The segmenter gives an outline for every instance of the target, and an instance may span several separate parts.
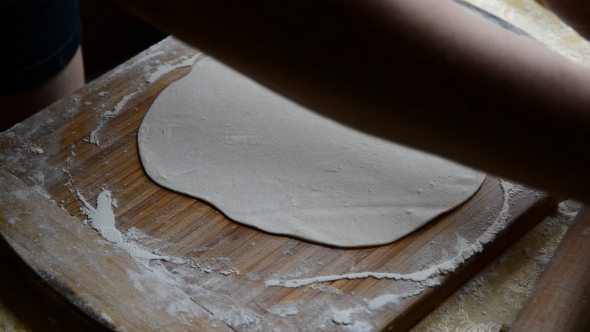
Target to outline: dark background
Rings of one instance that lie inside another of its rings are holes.
[[[110,1],[90,0],[80,0],[80,8],[83,28],[82,41],[82,47],[86,77],[86,81],[89,82],[144,50],[166,37],[166,35],[123,10]]]

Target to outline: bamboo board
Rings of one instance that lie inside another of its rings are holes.
[[[385,246],[347,250],[318,245],[283,236],[271,235],[233,222],[206,203],[160,188],[147,177],[139,161],[136,141],[138,128],[149,107],[163,89],[189,72],[192,60],[202,57],[197,51],[169,38],[10,130],[0,135],[0,181],[4,189],[0,201],[0,231],[3,239],[23,263],[37,285],[76,317],[96,328],[120,330],[238,330],[251,331],[407,329],[550,211],[557,200],[542,193],[512,185],[494,177],[487,177],[479,192],[465,204],[399,241]],[[82,223],[87,217],[81,213],[82,197],[95,206],[98,193],[107,188],[117,203],[113,208],[117,229],[126,235],[128,242],[155,253],[175,258],[172,262],[134,260],[127,252],[104,240],[89,226]],[[350,276],[360,272],[408,274],[447,262],[458,255],[470,256],[459,268],[421,281],[365,278],[315,282],[297,288],[267,287],[266,281],[314,278],[324,276]],[[502,229],[492,240],[478,243],[494,227]],[[479,251],[471,257],[473,247]]]

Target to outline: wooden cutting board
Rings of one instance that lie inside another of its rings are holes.
[[[139,161],[136,138],[141,121],[158,94],[172,82],[187,74],[193,61],[203,57],[196,51],[170,37],[7,132],[0,133],[0,234],[39,290],[80,322],[94,328],[133,331],[164,330],[235,330],[254,331],[407,329],[547,214],[556,204],[556,198],[488,176],[478,193],[465,204],[399,241],[384,246],[346,250],[314,244],[283,236],[268,234],[233,222],[208,204],[159,187],[147,177]],[[112,207],[118,228],[127,238],[127,247],[117,246],[107,241],[83,221],[87,218],[81,211],[83,197],[96,208],[97,195],[108,189],[116,203]],[[374,278],[385,272],[390,277],[418,272],[459,258],[467,258],[458,268],[419,281]],[[131,258],[128,246],[134,246],[172,259],[144,261]],[[293,288],[268,285],[282,281],[307,279],[308,284]]]

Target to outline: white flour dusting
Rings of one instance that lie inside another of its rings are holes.
[[[91,131],[88,140],[89,143],[100,146],[100,132],[105,126],[108,119],[116,117],[124,110],[126,105],[139,93],[145,90],[146,84],[140,84],[135,92],[130,93],[124,96],[113,108],[102,113],[97,119],[96,128]],[[164,75],[176,69],[185,67],[192,66],[196,60],[202,53],[198,53],[189,58],[185,56],[181,57],[179,61],[168,63],[159,64],[154,71],[152,66],[148,65],[143,68],[142,75],[149,77],[145,80],[150,84],[154,82]],[[134,66],[140,63],[145,62],[154,57],[164,54],[164,51],[151,51],[160,44],[156,44],[152,48],[148,49],[146,53],[135,59]],[[130,64],[123,64],[112,71],[109,75],[110,78],[123,73],[129,68]],[[105,91],[101,91],[97,94],[102,97],[106,96],[109,92]],[[99,107],[105,109],[106,105],[101,103]],[[95,109],[98,115],[100,109]],[[159,63],[159,59],[154,62]]]
[[[298,309],[295,303],[293,302],[287,302],[289,303],[276,305],[268,309],[267,311],[273,314],[283,318],[295,315],[298,313]]]
[[[250,310],[242,307],[231,297],[205,289],[206,282],[199,285],[185,282],[185,278],[193,278],[199,271],[207,275],[219,271],[218,278],[225,278],[240,275],[239,270],[227,266],[232,263],[229,258],[224,257],[203,259],[196,258],[183,260],[175,257],[159,255],[141,248],[137,244],[143,245],[151,241],[148,236],[133,228],[123,234],[115,228],[115,217],[112,207],[114,202],[111,194],[108,190],[104,190],[98,195],[96,208],[90,205],[78,191],[77,195],[83,206],[80,211],[88,216],[90,226],[98,232],[103,238],[124,250],[151,272],[147,274],[138,274],[127,270],[127,275],[131,279],[136,290],[140,292],[146,292],[145,283],[154,280],[159,280],[173,286],[191,298],[173,303],[164,309],[172,316],[182,318],[185,313],[193,312],[189,305],[192,300],[206,298],[210,300],[203,307],[216,318],[233,327],[256,326],[260,320],[258,315]],[[155,289],[161,299],[167,299],[171,294]],[[175,267],[170,271],[161,261],[173,263]],[[294,311],[285,311],[284,315],[289,315]],[[217,279],[212,279],[213,285]]]
[[[102,128],[104,124],[100,125],[100,123],[95,129],[90,132],[89,140],[88,141],[93,144],[97,146],[99,146],[99,142],[98,133]]]
[[[41,147],[33,145],[34,144],[28,143],[30,144],[24,144],[22,147],[28,152],[33,155],[41,155],[45,152],[44,151]]]
[[[271,287],[278,286],[288,288],[296,288],[316,283],[336,281],[346,279],[350,280],[370,278],[381,279],[408,280],[415,281],[423,281],[429,278],[439,272],[436,266],[428,270],[424,270],[409,274],[386,273],[378,272],[362,272],[339,275],[321,276],[309,278],[285,280],[276,280],[271,279],[265,281],[265,287]]]
[[[358,321],[353,324],[354,325],[346,326],[347,327],[346,330],[357,332],[369,332],[374,330],[374,327],[370,324],[364,321]]]
[[[104,128],[106,124],[108,119],[116,117],[124,108],[131,99],[145,88],[143,85],[140,85],[135,92],[126,95],[114,106],[112,110],[106,111],[99,116],[97,116],[97,120],[96,128],[91,131],[88,141],[98,147],[100,143],[99,138],[100,131]],[[105,106],[101,104],[101,108]]]
[[[344,293],[338,289],[334,287],[330,286],[313,284],[313,285],[310,286],[311,289],[325,293],[336,295],[343,295]]]
[[[469,0],[468,2],[490,13],[506,20],[524,31],[536,39],[542,41],[545,46],[555,52],[575,62],[579,63],[588,64],[588,59],[590,59],[590,52],[588,46],[588,42],[582,37],[572,38],[576,34],[571,27],[562,22],[558,23],[556,18],[554,23],[542,10],[530,10],[524,11],[514,4],[521,2],[519,1],[514,2],[502,0]],[[530,6],[541,7],[540,3],[531,2]]]
[[[160,256],[139,248],[135,245],[128,242],[124,235],[115,228],[115,216],[111,207],[113,202],[110,191],[104,189],[99,195],[97,199],[97,208],[93,208],[77,190],[77,196],[84,206],[79,210],[88,217],[90,226],[94,229],[104,238],[118,247],[126,251],[133,258],[144,260],[153,260],[174,261],[168,256]]]
[[[103,113],[102,117],[107,118],[111,118],[115,117],[122,111],[124,106],[140,91],[136,91],[125,96],[116,104],[112,111],[108,111],[104,113]]]
[[[111,325],[114,325],[115,323],[112,318],[105,313],[101,313],[100,316],[100,320],[101,320]]]
[[[320,276],[308,278],[280,280],[276,279],[266,280],[264,284],[268,287],[278,287],[295,288],[310,285],[314,286],[318,283],[328,282],[346,279],[354,279],[369,278],[398,280],[398,282],[409,282],[408,286],[399,286],[372,299],[367,299],[351,308],[337,311],[332,308],[331,316],[327,314],[323,315],[324,319],[330,320],[344,329],[354,331],[370,331],[374,328],[365,321],[355,321],[352,313],[364,313],[365,318],[375,315],[377,311],[387,306],[398,304],[403,299],[417,295],[423,292],[426,288],[434,286],[440,283],[440,277],[455,270],[468,259],[483,249],[483,245],[490,242],[501,232],[505,229],[507,221],[510,216],[508,211],[510,198],[522,190],[522,187],[501,180],[500,185],[503,192],[503,199],[502,206],[489,227],[474,243],[470,244],[463,238],[457,234],[457,243],[454,247],[457,253],[449,259],[433,266],[412,273],[406,274],[379,272],[357,272],[338,275]]]
[[[270,279],[265,281],[265,287],[275,287],[296,288],[317,283],[336,281],[346,279],[350,280],[367,278],[384,279],[405,280],[417,282],[424,282],[431,278],[447,274],[457,269],[461,264],[474,255],[483,250],[483,245],[492,241],[506,226],[506,222],[509,217],[508,211],[509,207],[508,200],[514,195],[513,190],[521,191],[522,187],[514,185],[501,179],[500,183],[504,194],[502,207],[496,218],[487,231],[477,239],[474,243],[469,245],[463,240],[460,246],[465,249],[459,252],[456,256],[449,260],[426,269],[407,274],[380,272],[361,272],[338,275],[320,276],[308,278],[284,280]]]
[[[369,309],[374,310],[382,307],[387,304],[397,304],[403,298],[399,295],[395,294],[385,294],[380,296],[379,296],[369,301],[368,300],[368,305]]]
[[[180,322],[187,326],[187,331],[189,326],[193,326],[192,322],[197,318],[204,319],[203,315],[195,310],[195,305],[191,299],[177,288],[159,287],[158,286],[162,280],[158,273],[153,273],[145,261],[144,266],[149,269],[142,273],[138,273],[128,270],[127,275],[133,282],[135,289],[151,297],[149,304],[155,310],[164,310],[175,320]],[[164,321],[162,330],[166,330]],[[213,319],[212,325],[216,324]]]
[[[238,275],[240,275],[239,271],[237,269],[233,268],[231,269],[230,269],[226,271],[220,271],[219,273],[226,276],[233,274]]]
[[[332,322],[350,331],[372,331],[374,328],[368,323],[364,321],[359,320],[353,316],[358,313],[367,313],[368,311],[366,308],[362,307],[353,308],[344,310],[337,310],[335,309],[331,310],[331,318]]]
[[[176,69],[185,67],[192,66],[196,60],[202,53],[197,53],[190,58],[186,58],[180,62],[175,64],[167,63],[161,65],[145,80],[150,84],[156,81],[162,76]]]
[[[395,304],[399,303],[402,299],[417,295],[421,293],[422,289],[421,290],[408,293],[404,294],[385,294],[377,297],[371,300],[367,301],[367,307],[371,310],[376,310],[381,308],[389,304]]]
[[[112,209],[113,199],[109,191],[103,190],[98,196],[95,209],[78,192],[78,197],[84,206],[82,210],[89,218],[91,226],[110,242],[125,250],[152,272],[154,277],[174,286],[226,324],[235,329],[247,331],[262,331],[269,327],[256,310],[250,309],[223,292],[219,292],[218,287],[223,287],[222,278],[242,278],[258,285],[258,276],[254,279],[252,272],[242,276],[228,257],[206,258],[195,257],[177,262],[172,266],[161,261],[169,261],[171,257],[157,255],[157,250],[147,251],[136,246],[154,248],[162,245],[156,240],[151,241],[148,236],[132,228],[122,235],[115,227],[115,216]],[[351,292],[344,293],[335,288],[331,296],[337,296],[350,304],[348,308],[335,308],[334,298],[312,304],[315,310],[323,313],[310,321],[301,322],[309,326],[322,326],[329,330],[331,325],[345,331],[370,331],[376,328],[368,322],[382,309],[395,310],[392,306],[398,304],[403,299],[419,294],[429,287],[439,283],[441,275],[452,271],[482,248],[482,242],[491,241],[504,226],[509,216],[508,212],[509,200],[520,187],[501,180],[500,185],[504,193],[502,204],[497,206],[499,212],[492,214],[489,228],[471,245],[462,236],[456,235],[455,254],[442,259],[443,263],[435,263],[414,273],[404,274],[381,272],[352,271],[346,274],[294,279],[271,279],[264,282],[264,286],[296,287],[309,286],[309,290],[323,291],[326,287],[322,282],[350,279],[370,278],[398,280],[390,288],[374,298],[363,298]],[[303,315],[310,309],[296,301],[284,301],[266,310],[281,319],[289,319],[299,314]],[[138,291],[146,291],[142,279],[148,277],[128,274]],[[178,303],[164,309],[171,314],[181,314],[188,306]],[[293,277],[307,275],[314,270],[303,269],[297,273],[289,274]],[[277,331],[295,331],[296,327],[274,326]],[[253,286],[252,296],[258,293]],[[346,299],[352,296],[352,304]]]
[[[332,318],[335,323],[338,324],[343,325],[347,325],[352,324],[352,320],[350,316],[351,312],[351,310],[342,310],[344,311],[339,311],[334,313]]]
[[[138,58],[137,63],[141,63],[146,61],[154,57],[159,55],[163,55],[165,53],[162,51],[157,51],[153,52],[148,54],[148,53]]]

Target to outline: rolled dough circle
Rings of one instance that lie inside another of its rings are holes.
[[[412,232],[437,216],[464,202],[477,191],[484,179],[484,174],[449,161],[356,131],[310,111],[282,97],[211,58],[207,57],[197,62],[190,73],[164,90],[153,103],[140,128],[138,138],[141,161],[149,177],[162,186],[209,202],[235,221],[272,233],[288,235],[323,244],[346,247],[370,246],[390,243]]]

